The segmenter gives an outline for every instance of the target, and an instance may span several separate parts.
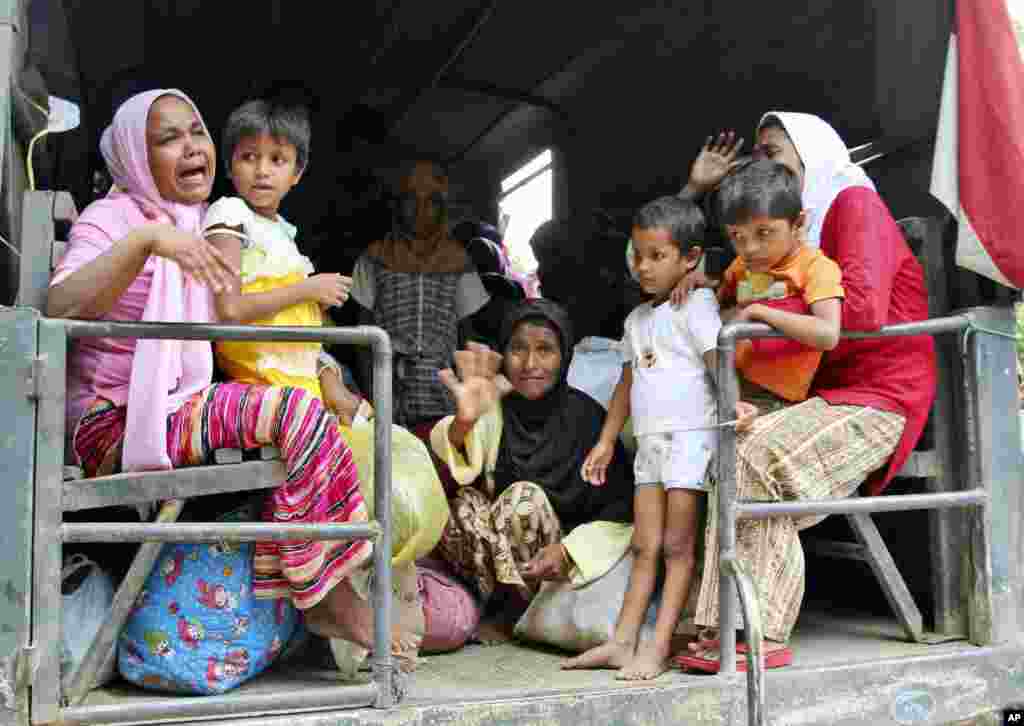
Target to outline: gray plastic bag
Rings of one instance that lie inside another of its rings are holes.
[[[67,684],[82,661],[102,623],[109,617],[114,595],[114,586],[111,577],[94,562],[80,553],[66,559],[62,571],[61,665],[62,681]],[[92,686],[96,687],[105,684],[113,678],[116,661],[114,654],[116,647],[116,640]],[[84,569],[89,571],[74,589],[70,589],[72,577],[77,580]]]

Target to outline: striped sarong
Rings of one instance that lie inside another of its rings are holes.
[[[211,463],[213,451],[220,448],[250,449],[265,445],[279,447],[286,464],[287,478],[268,496],[263,518],[269,522],[326,524],[367,521],[368,517],[351,452],[340,435],[336,419],[325,410],[320,400],[299,388],[222,383],[214,384],[187,401],[179,410],[168,417],[167,436],[168,454],[175,468]],[[291,597],[297,608],[305,610],[316,605],[332,588],[366,561],[373,550],[368,541],[292,541],[259,543],[255,547],[253,592],[257,598]],[[83,416],[76,429],[72,447],[87,477],[119,472],[126,411],[99,397]]]
[[[830,404],[817,397],[756,419],[751,429],[737,438],[736,498],[769,502],[850,497],[872,472],[886,464],[899,442],[905,422],[903,416],[866,407]],[[747,567],[758,595],[767,638],[786,643],[798,618],[804,592],[805,560],[798,532],[823,520],[823,515],[738,521],[737,531],[737,556]],[[717,495],[711,495],[706,527],[704,564],[695,620],[700,627],[718,628],[719,605]]]

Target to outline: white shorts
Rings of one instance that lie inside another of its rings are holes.
[[[665,489],[685,489],[708,492],[709,487],[705,476],[716,445],[716,431],[690,431],[676,433],[670,432],[645,435],[638,437],[634,468],[636,486],[662,485]]]

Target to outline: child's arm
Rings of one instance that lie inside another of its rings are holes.
[[[734,319],[735,322],[749,321],[766,323],[787,336],[803,344],[819,350],[832,350],[838,344],[840,331],[841,299],[837,297],[817,301],[810,305],[811,315],[793,313],[776,309],[763,304],[753,303],[741,309]]]
[[[215,300],[218,316],[222,322],[243,323],[270,317],[290,306],[309,301],[314,301],[326,305],[341,305],[348,297],[350,279],[334,273],[324,273],[311,276],[303,281],[265,292],[253,293],[241,293],[241,278],[236,276],[229,288],[216,295]],[[241,240],[233,234],[227,233],[218,234],[216,226],[205,234],[210,243],[220,250],[235,269],[241,269]]]
[[[627,363],[623,367],[622,374],[613,394],[601,433],[598,441],[586,458],[582,466],[581,475],[584,480],[593,485],[600,486],[605,483],[607,469],[614,453],[616,440],[621,432],[630,413],[630,401],[632,381],[632,365]]]

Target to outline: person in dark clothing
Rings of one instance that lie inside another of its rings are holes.
[[[582,479],[581,466],[590,448],[597,442],[606,415],[600,404],[567,384],[573,337],[567,313],[561,306],[547,300],[533,300],[520,305],[506,321],[501,334],[501,355],[477,343],[456,354],[458,375],[449,369],[439,374],[456,402],[456,414],[442,419],[431,432],[431,447],[460,487],[451,502],[451,515],[438,551],[461,577],[474,584],[484,601],[497,600],[504,606],[486,637],[496,640],[509,633],[513,615],[533,596],[538,579],[563,577],[600,546],[595,540],[618,535],[632,518],[633,475],[620,442],[604,486],[593,486]]]

